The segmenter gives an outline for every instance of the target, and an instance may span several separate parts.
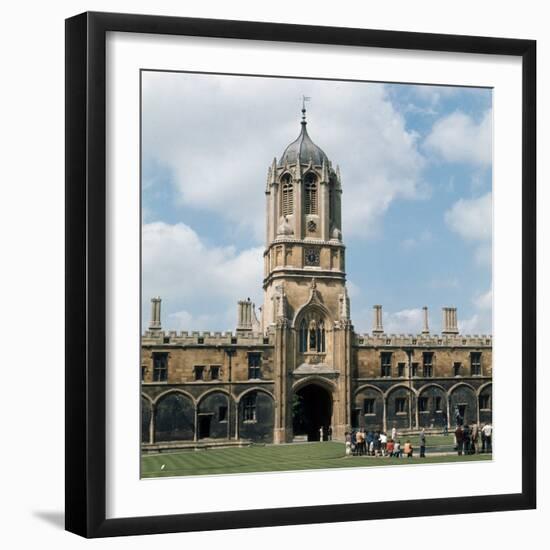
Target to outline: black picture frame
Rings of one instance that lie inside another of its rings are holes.
[[[332,522],[529,509],[536,508],[536,453],[531,445],[520,445],[522,456],[522,489],[521,493],[453,498],[267,509],[112,519],[106,519],[106,428],[106,174],[106,32],[112,31],[356,46],[519,56],[522,61],[522,229],[522,358],[521,379],[522,441],[536,442],[536,42],[532,40],[433,34],[204,19],[89,12],[66,19],[66,452],[66,529],[84,537],[99,537]]]

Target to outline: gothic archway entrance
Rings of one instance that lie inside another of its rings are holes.
[[[321,438],[321,429],[322,427],[323,440],[327,440],[329,436],[329,428],[331,428],[332,408],[332,397],[328,391],[319,385],[313,383],[303,387],[294,393],[292,405],[293,421],[293,434],[295,438],[300,437],[307,438],[307,441],[319,441]]]

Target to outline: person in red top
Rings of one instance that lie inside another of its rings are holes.
[[[393,439],[389,439],[389,440],[386,445],[386,452],[388,456],[392,457],[394,452],[394,443]]]

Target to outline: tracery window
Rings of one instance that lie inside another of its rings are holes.
[[[168,353],[153,353],[153,381],[158,382],[167,382],[168,360]]]
[[[259,379],[261,376],[261,354],[256,352],[248,354],[248,379]]]
[[[281,184],[281,216],[285,216],[293,214],[294,201],[293,192],[293,185],[289,174],[282,177]]]
[[[423,371],[424,377],[433,377],[433,352],[424,352],[423,355]]]
[[[256,393],[254,392],[246,395],[243,399],[243,420],[250,422],[256,421]]]
[[[300,324],[298,334],[298,346],[301,353],[311,352],[316,353],[324,353],[326,349],[326,343],[325,328],[323,320],[314,314],[303,319]]]
[[[318,214],[317,184],[315,175],[311,173],[307,173],[305,180],[305,214]]]
[[[481,352],[471,352],[470,356],[471,370],[471,375],[474,376],[479,376],[482,374],[481,363]]]

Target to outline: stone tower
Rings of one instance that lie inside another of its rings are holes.
[[[267,221],[266,228],[266,248],[264,254],[264,301],[262,325],[266,331],[276,331],[275,367],[276,375],[276,395],[281,396],[275,415],[275,439],[280,442],[292,439],[292,400],[296,392],[310,384],[323,388],[330,395],[331,405],[330,420],[318,421],[328,430],[327,421],[335,436],[340,436],[349,424],[349,384],[351,353],[351,327],[348,298],[345,283],[345,247],[342,241],[341,180],[338,168],[334,169],[326,154],[311,140],[307,130],[305,105],[302,109],[301,131],[297,139],[287,146],[280,159],[274,159],[268,171],[266,194]]]

